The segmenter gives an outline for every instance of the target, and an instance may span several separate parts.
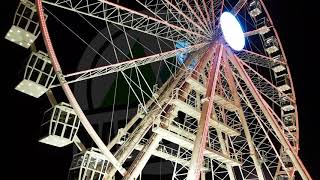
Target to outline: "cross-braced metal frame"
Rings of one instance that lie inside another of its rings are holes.
[[[79,118],[81,124],[98,148],[95,152],[95,166],[72,166],[72,177],[79,179],[115,179],[119,171],[123,180],[143,178],[142,170],[153,156],[173,162],[172,180],[185,179],[191,180],[208,178],[215,179],[293,179],[298,175],[304,179],[312,179],[308,173],[298,155],[299,145],[299,128],[294,88],[284,51],[271,18],[262,0],[145,0],[135,0],[133,6],[106,0],[35,0],[35,4],[26,0],[22,0],[19,6],[29,10],[17,11],[16,16],[39,27],[46,46],[48,57],[45,53],[33,52],[33,56],[47,57],[37,60],[41,62],[50,57],[50,65],[39,70],[55,72],[56,83],[50,78],[50,85],[41,85],[38,81],[34,82],[30,79],[22,81],[15,89],[38,98],[45,92],[54,108],[58,104],[52,92],[56,88],[61,87],[71,106],[66,105],[74,114],[73,118]],[[127,111],[134,98],[138,111],[123,127],[116,129],[117,133],[105,143],[93,128],[75,97],[70,85],[86,80],[90,80],[117,73],[113,99],[112,112],[116,109],[120,77],[128,90]],[[89,69],[65,74],[60,66],[61,59],[54,54],[57,47],[52,44],[46,20],[57,22],[73,34],[90,49],[100,57],[103,65]],[[246,47],[240,51],[233,51],[224,40],[220,28],[219,18],[223,11],[230,11],[243,23],[246,39]],[[111,50],[108,55],[100,53],[64,21],[61,12],[77,14],[91,28],[107,41]],[[7,34],[6,38],[24,47],[34,46],[33,42],[40,32],[37,28],[31,32],[14,21],[14,25]],[[67,142],[57,129],[54,134],[44,138],[46,143],[52,145],[74,143],[83,154],[90,154],[92,150],[87,150],[77,134],[70,134]],[[154,42],[156,48],[149,47],[135,38],[134,32],[142,34]],[[144,68],[152,65],[157,67],[156,81],[151,82],[150,75],[144,73]],[[111,34],[111,26],[123,33],[125,41],[119,42]],[[131,48],[133,42],[138,44],[148,52],[143,55],[137,55]],[[79,129],[70,125],[68,116],[53,116],[56,122],[63,122],[72,128]],[[100,33],[97,21],[106,26],[108,34]],[[25,77],[35,77],[34,71],[25,71]],[[161,69],[170,75],[166,78],[159,78]],[[86,162],[77,155],[73,163]],[[36,68],[38,63],[31,64],[32,56],[28,66]],[[124,166],[131,157],[135,158],[128,166]],[[99,166],[99,158],[104,160],[103,166]],[[34,39],[22,37],[34,34]],[[33,16],[37,11],[39,23]],[[26,38],[27,44],[22,43]],[[56,142],[61,140],[68,143]],[[81,169],[79,175],[77,169]]]

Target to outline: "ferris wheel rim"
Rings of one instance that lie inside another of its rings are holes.
[[[51,43],[48,45],[48,42],[46,42],[46,47],[47,46],[52,46],[51,48],[49,48],[47,47],[48,51],[50,58],[51,56],[53,66],[59,78],[59,74],[62,75],[60,66],[57,58],[55,55],[54,50],[52,45]],[[279,43],[282,50],[281,51],[281,52],[284,56],[284,57],[286,61],[286,57],[284,53],[282,45],[275,28],[273,28],[277,37],[277,39]],[[291,81],[291,87],[293,91],[293,94],[295,100],[295,95],[293,83],[288,65],[287,65],[289,76]],[[65,88],[69,88],[70,89],[68,85],[64,82],[63,81],[63,76],[60,76],[61,79],[58,79],[62,82],[60,82],[64,90],[65,91]],[[76,102],[74,95],[69,92],[65,92],[68,98],[74,99]],[[296,115],[297,127],[299,126],[298,121],[298,111],[296,111]],[[272,23],[272,20],[266,8],[265,11],[268,15],[268,17],[271,21]],[[47,41],[51,41],[49,37],[49,40],[48,38],[49,34],[47,34],[47,38],[43,38]],[[36,0],[38,6],[38,3],[42,3],[40,0]],[[72,106],[75,102],[70,102]],[[43,30],[43,28],[41,25],[41,30]],[[38,9],[39,12],[41,13],[40,9]],[[40,21],[41,23],[45,23],[45,21],[42,22]],[[79,108],[83,114],[81,107],[80,109]],[[41,19],[41,14],[40,16],[40,20]],[[263,4],[262,0],[260,0],[262,2]],[[70,96],[72,95],[73,97]],[[46,36],[45,34],[44,36]],[[76,108],[78,108],[77,106]]]
[[[281,54],[282,54],[286,63],[286,68],[288,69],[288,73],[290,80],[291,87],[292,89],[292,93],[296,109],[298,109],[298,107],[296,101],[295,87],[294,84],[291,74],[290,68],[288,64],[287,58],[280,38],[276,28],[275,27],[272,19],[269,12],[266,7],[265,3],[263,1],[265,0],[259,0],[262,4],[262,6],[264,10],[265,11],[268,18],[269,19],[274,31],[281,50]],[[296,110],[295,113],[296,118],[297,134],[297,146],[296,144],[297,152],[298,152],[300,148],[299,141],[299,121],[298,110]]]
[[[42,33],[49,56],[55,72],[56,72],[58,79],[62,87],[64,92],[73,108],[78,115],[81,122],[85,128],[87,132],[96,143],[99,148],[105,156],[107,156],[110,162],[118,169],[121,174],[125,174],[126,171],[113,155],[94,130],[92,126],[84,114],[81,108],[75,98],[68,84],[66,84],[64,78],[63,79],[61,68],[58,59],[55,54],[55,53],[48,31],[42,6],[42,0],[36,0],[36,2],[41,29]]]

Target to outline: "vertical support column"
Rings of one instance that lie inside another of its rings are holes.
[[[235,82],[233,78],[232,72],[228,61],[225,61],[224,68],[225,73],[227,80],[229,86],[236,105],[237,106],[239,107],[239,110],[238,110],[240,121],[242,125],[249,148],[250,152],[250,155],[254,163],[255,168],[258,176],[260,180],[264,180],[265,179],[262,171],[261,165],[258,159],[257,155],[249,129],[248,125],[245,118],[243,110],[240,103],[240,98],[238,94],[237,95],[237,90]]]
[[[215,52],[215,57],[212,61],[209,75],[207,87],[207,91],[205,97],[206,101],[203,104],[201,115],[197,132],[194,146],[190,163],[190,169],[187,176],[187,180],[198,180],[200,175],[200,168],[202,167],[203,159],[203,152],[205,148],[207,140],[208,131],[210,118],[211,118],[211,114],[213,107],[213,102],[215,91],[221,60],[223,50],[223,46],[221,43],[210,48],[207,53],[203,58],[212,58]],[[203,60],[205,59],[200,59]]]
[[[295,150],[290,144],[281,130],[281,128],[278,123],[277,120],[270,109],[271,109],[267,102],[265,101],[255,86],[241,63],[239,58],[234,55],[231,52],[227,54],[230,54],[231,61],[236,68],[249,89],[251,93],[257,102],[259,106],[269,122],[280,141],[285,151],[289,156],[295,167],[299,172],[299,173],[304,180],[310,180],[312,179]]]

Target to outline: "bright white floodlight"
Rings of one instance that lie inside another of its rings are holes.
[[[243,49],[245,44],[245,39],[243,31],[240,24],[235,17],[235,16],[228,12],[225,12],[221,15],[220,20],[220,21],[222,32],[226,41],[231,47],[233,49],[237,51],[239,51]]]

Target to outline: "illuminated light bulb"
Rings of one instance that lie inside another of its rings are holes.
[[[11,41],[14,42],[15,42],[15,39],[12,38]]]
[[[31,86],[31,83],[29,83],[28,86]]]
[[[22,42],[20,42],[19,45],[22,45]]]
[[[26,37],[29,37],[29,34],[26,34]]]
[[[19,33],[22,31],[18,30],[16,31]]]
[[[221,16],[220,18],[220,22],[222,31],[224,38],[231,48],[237,51],[239,51],[243,49],[245,44],[245,39],[243,31],[240,24],[236,18],[235,16],[228,12],[224,12]]]

